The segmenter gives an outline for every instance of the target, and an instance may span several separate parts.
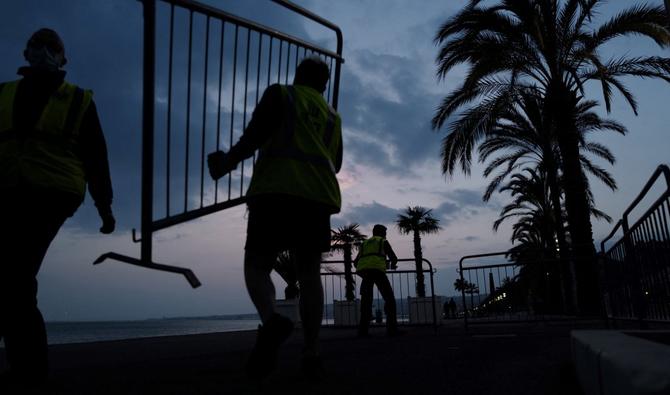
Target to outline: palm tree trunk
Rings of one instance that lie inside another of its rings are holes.
[[[350,244],[346,244],[344,247],[344,258],[345,280],[345,296],[347,301],[355,301],[355,285],[352,273],[352,250]]]
[[[581,314],[598,314],[600,309],[596,263],[596,254],[593,239],[592,227],[590,219],[590,206],[586,192],[588,188],[587,180],[582,170],[580,161],[578,137],[574,123],[570,124],[556,125],[561,126],[558,138],[559,148],[563,159],[562,163],[564,177],[565,203],[571,240],[577,287],[577,303]]]
[[[547,180],[550,191],[550,197],[553,211],[555,232],[559,251],[558,253],[560,272],[561,293],[566,309],[565,313],[575,312],[576,291],[574,273],[572,269],[573,262],[569,259],[569,249],[563,224],[563,215],[560,198],[561,190],[558,181],[558,166],[552,153],[546,154],[544,158],[547,169]]]
[[[416,293],[417,297],[425,297],[425,290],[424,277],[422,267],[422,256],[421,239],[420,234],[418,230],[414,230],[414,240],[413,238],[414,246],[415,267],[416,271]]]

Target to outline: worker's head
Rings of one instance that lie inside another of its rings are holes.
[[[384,225],[379,224],[375,224],[373,228],[373,236],[386,237],[386,233],[387,229]]]
[[[66,64],[64,44],[59,36],[53,29],[43,28],[35,32],[28,41],[24,53],[24,57],[29,63],[31,67],[46,70],[57,70]]]
[[[311,56],[302,60],[297,68],[294,80],[294,84],[308,86],[313,88],[322,94],[326,89],[327,83],[330,77],[330,71],[328,66],[324,60],[316,56]]]

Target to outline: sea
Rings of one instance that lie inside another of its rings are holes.
[[[135,321],[105,321],[71,322],[46,322],[48,340],[49,344],[81,343],[165,336],[186,335],[223,332],[255,330],[261,322],[257,317],[247,317],[239,319],[197,317],[199,318],[179,318],[151,319]],[[0,340],[0,348],[5,346]]]

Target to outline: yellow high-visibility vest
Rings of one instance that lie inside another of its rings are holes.
[[[258,161],[255,165],[247,196],[255,196],[265,194],[286,194],[321,203],[329,207],[332,213],[340,212],[341,205],[341,196],[336,174],[335,164],[339,147],[342,142],[340,117],[316,90],[306,86],[281,86],[284,109],[284,124],[259,151]]]
[[[83,163],[79,151],[79,134],[84,115],[92,100],[92,92],[66,82],[62,83],[49,99],[37,122],[32,130],[16,130],[13,117],[15,97],[19,81],[13,81],[0,85],[0,187],[14,187],[20,184],[35,187],[53,189],[72,193],[79,196],[83,199],[86,185]]]
[[[386,271],[386,255],[384,249],[384,245],[385,239],[379,236],[374,236],[364,241],[360,248],[360,252],[356,269],[358,271],[370,269]]]

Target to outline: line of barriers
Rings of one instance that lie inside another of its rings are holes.
[[[566,310],[566,287],[560,276],[566,271],[561,271],[562,261],[555,259],[544,259],[524,260],[523,263],[509,262],[510,251],[463,256],[459,262],[459,277],[455,285],[461,296],[460,309],[465,326],[476,324],[487,324],[499,322],[525,322],[564,319],[568,318],[563,314]],[[487,263],[474,264],[469,261],[486,261]]]
[[[666,165],[660,165],[610,233],[601,243],[598,283],[590,286],[599,287],[602,297],[604,314],[609,320],[638,321],[643,328],[650,323],[670,323],[670,168]],[[574,284],[569,263],[554,259],[525,260],[521,263],[508,261],[513,251],[492,253],[464,256],[459,263],[457,286],[462,294],[461,311],[465,326],[477,324],[575,319],[570,315],[566,314],[573,289],[568,284]],[[634,224],[630,225],[630,215],[647,196],[660,178],[665,179],[665,188],[658,197]],[[620,238],[606,249],[606,245],[620,232]],[[486,260],[486,263],[468,264],[474,260]]]
[[[395,295],[398,325],[432,325],[436,328],[440,321],[440,313],[443,301],[435,296],[434,287],[434,271],[431,262],[424,258],[421,270],[425,279],[429,281],[430,288],[425,297],[416,297],[416,290],[417,273],[414,267],[415,259],[398,259],[400,266],[407,266],[407,263],[411,263],[413,268],[403,269],[387,270],[387,274]],[[346,300],[346,276],[344,268],[345,262],[340,260],[328,260],[322,262],[321,273],[324,292],[324,326],[351,327],[358,325],[360,314],[360,278],[356,276],[354,270],[352,277],[355,300]],[[373,325],[385,325],[383,301],[375,286],[375,292],[373,298]]]
[[[337,42],[335,52],[277,30],[192,0],[138,0],[142,2],[144,15],[142,149],[141,232],[139,239],[133,228],[133,241],[141,243],[140,259],[108,251],[93,263],[98,264],[108,258],[152,269],[183,274],[193,288],[201,283],[190,269],[156,263],[152,261],[153,234],[161,230],[244,203],[250,175],[256,157],[243,162],[222,182],[211,180],[204,168],[208,152],[229,149],[243,132],[263,90],[273,83],[287,84],[292,82],[299,61],[306,56],[319,56],[329,65],[332,73],[324,98],[337,110],[343,43],[342,31],[336,25],[286,0],[270,0],[275,4],[330,30],[335,34]]]
[[[670,168],[666,165],[660,165],[652,175],[640,193],[626,210],[611,232],[601,243],[601,257],[600,268],[604,307],[608,318],[614,320],[638,320],[642,326],[650,322],[670,323]],[[660,195],[633,225],[629,225],[630,214],[648,194],[660,178],[665,179],[665,189]],[[606,244],[621,230],[621,237],[606,250]]]

